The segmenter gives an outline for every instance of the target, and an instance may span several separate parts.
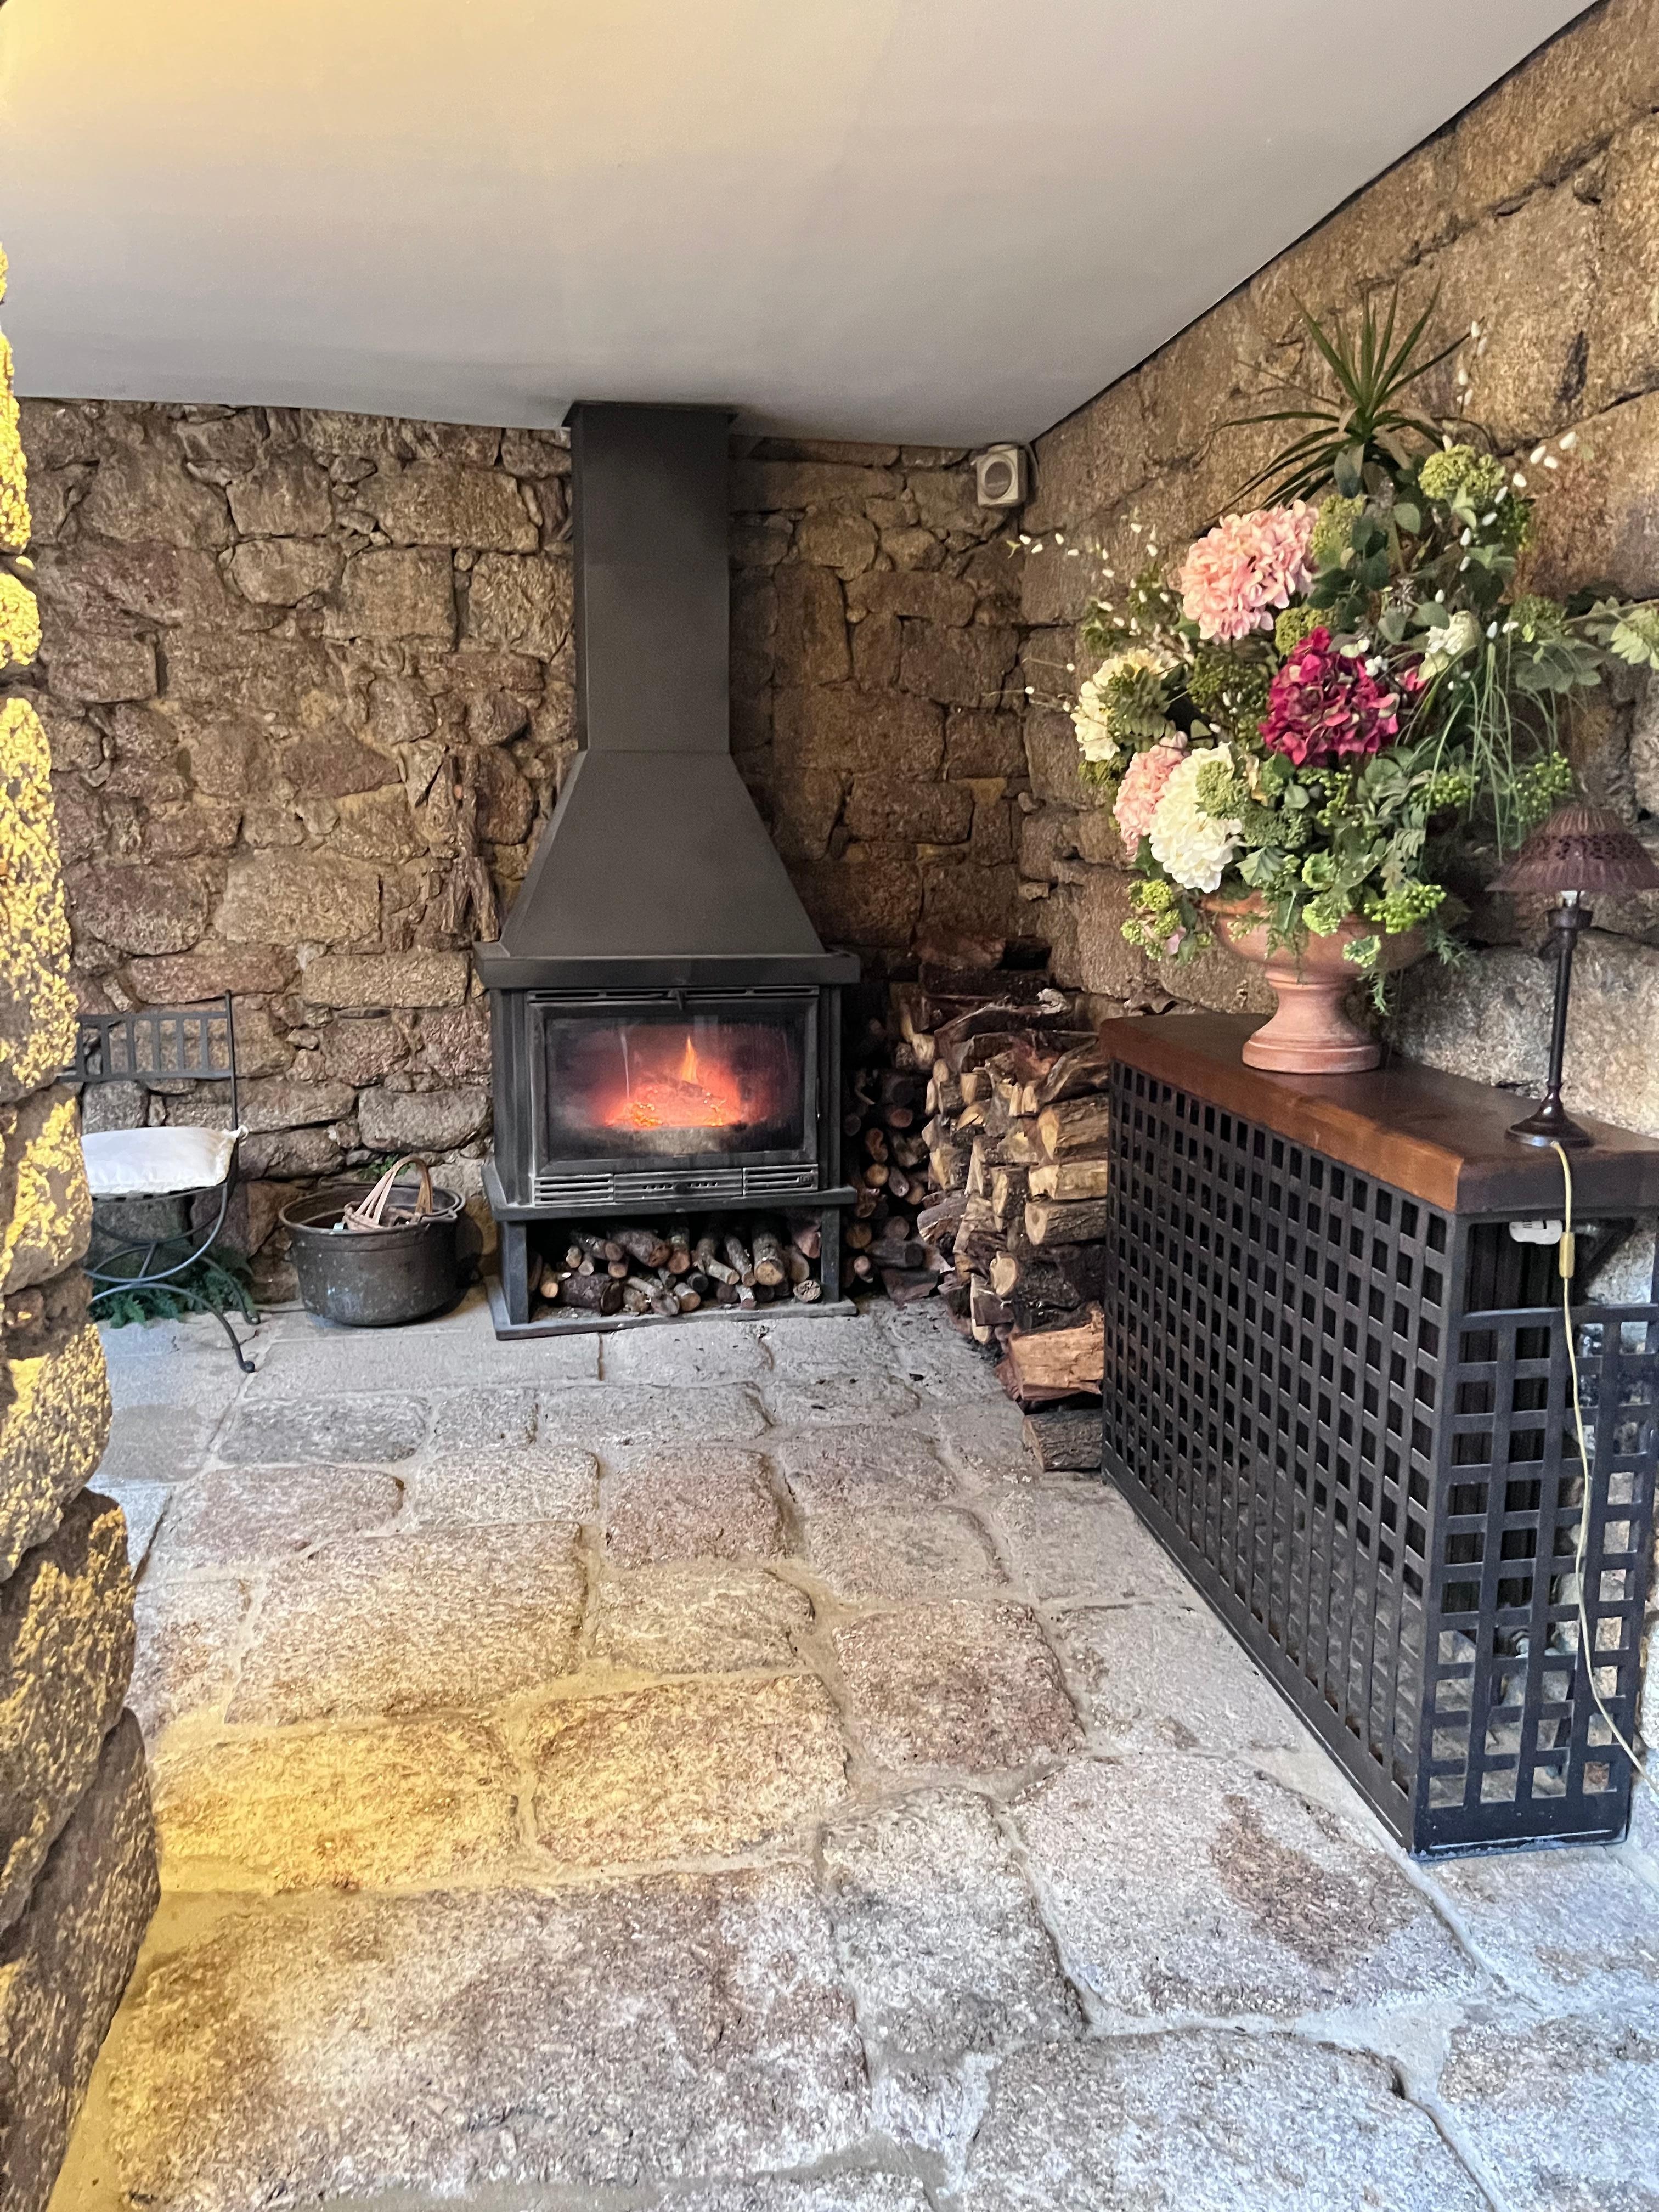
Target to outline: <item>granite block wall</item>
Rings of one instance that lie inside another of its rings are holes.
[[[1655,0],[1604,0],[1474,106],[1147,361],[1037,443],[1038,494],[1022,526],[1038,544],[1024,570],[1024,670],[1036,697],[1026,732],[1035,806],[1023,823],[1020,887],[1063,981],[1119,1001],[1267,1007],[1260,979],[1219,950],[1186,967],[1152,963],[1121,941],[1127,887],[1115,827],[1078,781],[1073,738],[1063,706],[1090,665],[1074,625],[1110,568],[1121,580],[1212,523],[1278,441],[1274,431],[1222,427],[1261,406],[1273,383],[1308,370],[1296,303],[1325,313],[1397,284],[1404,313],[1436,301],[1433,330],[1466,343],[1419,392],[1437,415],[1466,412],[1531,477],[1540,503],[1531,576],[1547,592],[1605,579],[1632,594],[1659,594],[1659,11]],[[1531,955],[1542,933],[1537,915],[1507,902],[1482,902],[1474,920],[1479,957],[1456,976],[1431,965],[1406,977],[1391,1034],[1409,1057],[1522,1087],[1542,1078],[1551,976]],[[1601,902],[1575,989],[1568,1103],[1634,1128],[1659,1133],[1659,896]],[[1620,679],[1580,715],[1571,738],[1583,784],[1659,849],[1659,683]]]
[[[445,1160],[447,1179],[476,1194],[489,1117],[487,1017],[465,950],[512,898],[574,749],[568,453],[562,436],[302,411],[37,401],[24,404],[44,632],[34,694],[49,733],[79,998],[95,1008],[236,992],[247,1187],[237,1233],[257,1248],[293,1184],[409,1148]],[[921,939],[1007,935],[1023,922],[1014,860],[1025,763],[1018,703],[1018,569],[1004,519],[977,508],[966,456],[928,449],[748,442],[733,457],[732,635],[733,749],[822,933],[882,965],[905,960]],[[223,1096],[156,1100],[148,1110],[177,1120],[227,1112]],[[131,1121],[140,1102],[103,1094],[88,1111]]]
[[[91,1217],[74,1097],[54,1079],[73,1051],[76,1010],[46,734],[27,699],[12,692],[0,698],[0,2203],[14,2212],[43,2212],[95,2057],[156,1900],[156,1856],[137,1724],[122,1711],[134,1656],[134,1620],[121,1510],[88,1489],[106,1440],[111,1410],[101,1346],[88,1316],[88,1281],[80,1270]],[[0,338],[0,682],[27,671],[38,644],[26,490],[8,352]]]

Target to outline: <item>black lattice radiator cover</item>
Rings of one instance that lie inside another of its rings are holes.
[[[1121,1061],[1114,1069],[1112,1223],[1107,1264],[1103,1466],[1137,1511],[1407,1846],[1421,1853],[1621,1835],[1627,1820],[1632,1774],[1592,1699],[1581,1662],[1573,1561],[1583,1491],[1553,1248],[1516,1244],[1504,1223],[1443,1211]],[[1593,1474],[1584,1591],[1598,1687],[1622,1735],[1634,1732],[1659,1431],[1659,1305],[1574,1310]]]

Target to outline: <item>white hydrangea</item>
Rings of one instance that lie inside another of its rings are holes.
[[[1241,824],[1212,817],[1199,806],[1197,780],[1204,766],[1214,760],[1231,764],[1229,748],[1210,747],[1190,752],[1169,775],[1148,832],[1152,856],[1176,883],[1190,890],[1212,893],[1218,888],[1224,872],[1239,848]]]
[[[1112,665],[1105,663],[1100,674],[1087,679],[1080,685],[1078,702],[1071,714],[1079,750],[1085,760],[1109,765],[1118,759],[1123,748],[1109,726],[1107,702],[1101,678]]]
[[[1475,615],[1466,609],[1453,612],[1446,624],[1429,633],[1428,645],[1421,663],[1421,674],[1430,678],[1443,672],[1474,648],[1480,639],[1480,626]]]

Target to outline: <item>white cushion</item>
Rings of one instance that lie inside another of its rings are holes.
[[[88,1184],[94,1200],[163,1195],[217,1187],[227,1176],[239,1132],[187,1127],[137,1128],[84,1133],[81,1140]]]

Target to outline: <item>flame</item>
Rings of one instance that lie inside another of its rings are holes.
[[[738,1125],[748,1118],[744,1097],[735,1077],[717,1064],[705,1070],[688,1031],[677,1072],[669,1073],[665,1063],[654,1071],[647,1068],[605,1116],[605,1126],[616,1128],[716,1128]]]

